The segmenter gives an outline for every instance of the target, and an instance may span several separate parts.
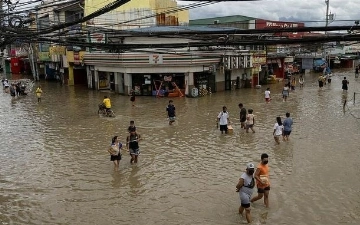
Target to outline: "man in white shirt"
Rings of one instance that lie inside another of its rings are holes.
[[[229,112],[228,114],[226,106],[223,106],[223,111],[219,113],[218,118],[221,133],[223,134],[224,130],[227,135],[228,132],[228,128],[227,126],[229,122],[230,124],[229,116]]]
[[[271,99],[270,92],[270,88],[267,88],[265,92],[265,100],[268,104],[269,103]]]

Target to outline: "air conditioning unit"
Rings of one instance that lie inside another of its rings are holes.
[[[230,63],[229,56],[224,56],[223,60],[225,69],[228,69],[230,67]]]
[[[236,56],[232,56],[231,59],[231,68],[233,69],[237,69],[238,67],[238,61]]]

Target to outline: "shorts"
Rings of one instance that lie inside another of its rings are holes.
[[[266,103],[267,102],[270,102],[270,98],[265,98]]]
[[[253,127],[255,125],[253,124],[247,124],[246,127],[248,129]]]
[[[140,153],[140,149],[129,149],[130,155],[133,155],[138,156]]]
[[[175,120],[175,117],[169,117],[169,121],[172,122],[176,121]]]
[[[250,202],[251,196],[245,193],[241,192],[239,192],[240,202],[242,207],[245,208],[249,208],[250,206]]]
[[[291,133],[291,131],[284,131],[284,135],[283,133],[284,136],[289,136]]]
[[[111,108],[105,108],[106,110],[106,112],[110,112],[111,110]]]
[[[130,101],[134,102],[135,100],[135,96],[132,96],[130,99]]]
[[[120,153],[117,155],[111,155],[110,161],[121,160],[122,157]]]
[[[220,125],[220,131],[224,131],[227,132],[228,130],[228,129],[227,125]]]
[[[258,188],[258,193],[265,193],[265,191],[269,191],[270,190],[270,186],[268,186],[264,188]]]

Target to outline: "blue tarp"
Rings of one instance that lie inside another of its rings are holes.
[[[327,62],[323,59],[314,59],[314,67],[318,67],[323,65]]]

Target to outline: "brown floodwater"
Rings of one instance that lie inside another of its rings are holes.
[[[200,98],[173,98],[177,113],[177,122],[170,127],[166,118],[165,108],[169,98],[136,97],[136,106],[132,107],[128,97],[76,87],[61,86],[56,83],[41,82],[44,91],[42,102],[38,104],[35,95],[12,99],[8,94],[0,93],[0,111],[1,125],[0,154],[1,158],[0,175],[0,224],[105,224],[167,225],[176,224],[233,225],[246,222],[237,213],[239,201],[235,186],[247,162],[258,163],[261,153],[268,152],[272,188],[270,194],[270,208],[266,209],[261,201],[256,202],[251,209],[255,224],[327,224],[358,224],[360,219],[360,148],[359,144],[360,124],[360,93],[353,102],[353,92],[360,92],[360,79],[356,80],[352,71],[336,71],[331,84],[320,90],[317,86],[317,75],[311,74],[306,75],[304,89],[291,92],[287,103],[281,100],[282,83],[264,86],[260,89],[245,89],[217,93]],[[112,136],[119,135],[124,142],[130,120],[135,120],[139,133],[145,138],[140,144],[141,152],[138,165],[131,165],[128,153],[124,150],[119,172],[114,172],[107,151]],[[276,116],[285,116],[285,112],[290,112],[294,120],[293,132],[289,142],[276,145],[271,134]],[[247,133],[240,129],[237,104],[241,102],[248,108],[252,108],[256,117],[255,134]],[[222,136],[216,128],[215,118],[224,105],[228,106],[235,133]],[[106,118],[97,116],[97,107],[105,94],[110,95],[116,118]],[[340,88],[343,76],[348,76],[351,84],[347,95]],[[264,101],[264,89],[271,87],[272,101],[268,105]],[[343,102],[347,97],[347,105],[343,111]]]

